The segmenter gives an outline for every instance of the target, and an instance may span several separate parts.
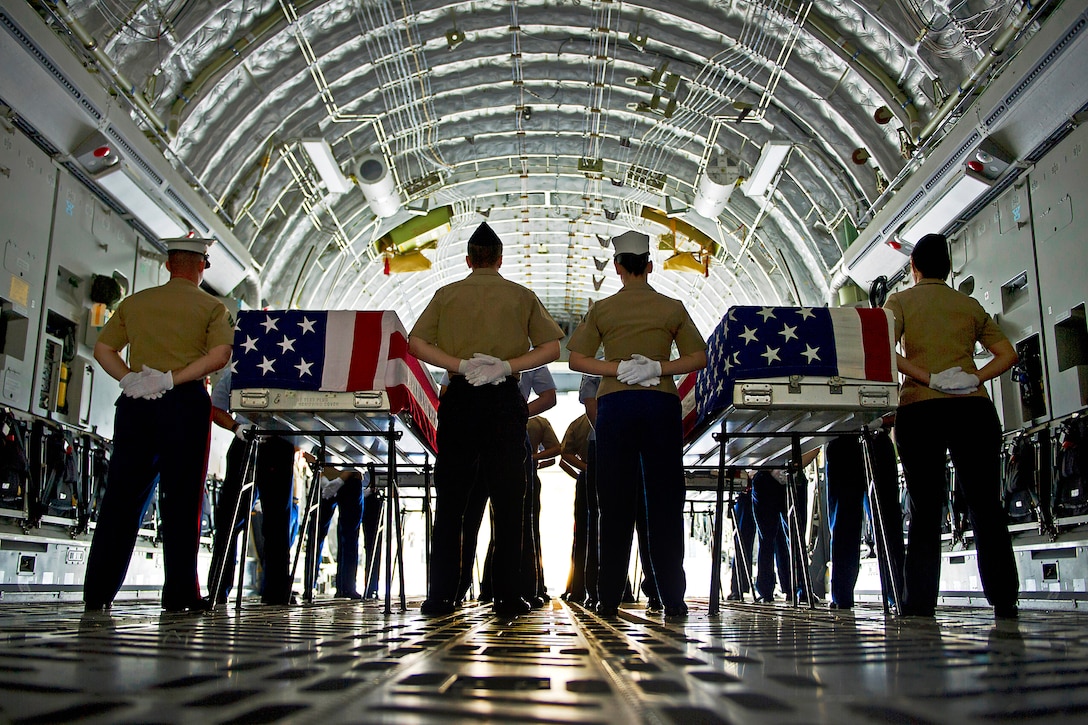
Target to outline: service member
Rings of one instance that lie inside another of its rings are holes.
[[[834,438],[826,447],[826,475],[831,557],[831,609],[850,610],[854,604],[854,591],[860,568],[863,511],[872,500],[868,495],[869,483],[860,436],[850,435]],[[870,458],[874,477],[873,489],[886,536],[886,551],[882,542],[877,547],[883,554],[888,569],[895,578],[894,584],[882,577],[888,602],[895,605],[893,593],[903,589],[902,577],[904,552],[902,511],[899,500],[898,469],[895,448],[881,420],[870,440]],[[872,516],[874,538],[881,536],[876,513]]]
[[[165,577],[161,605],[170,612],[207,609],[207,601],[201,598],[197,567],[201,514],[210,434],[211,404],[203,378],[228,364],[234,335],[226,306],[200,288],[212,239],[167,240],[169,282],[137,293],[122,301],[100,334],[93,353],[105,372],[121,382],[122,394],[117,400],[113,447],[106,487],[87,563],[83,597],[88,611],[108,609],[123,584],[143,514],[159,480]],[[128,364],[119,354],[125,347],[129,347]]]
[[[1003,332],[977,301],[945,284],[951,268],[947,239],[938,233],[921,237],[910,256],[910,268],[914,287],[890,296],[885,305],[895,317],[895,337],[902,351],[897,357],[898,370],[904,375],[894,429],[909,497],[910,520],[904,570],[905,594],[900,614],[933,617],[939,592],[940,558],[940,526],[943,503],[947,497],[946,454],[952,458],[958,488],[965,494],[975,537],[982,588],[997,618],[1016,618],[1019,581],[1000,490],[1001,425],[994,407],[981,383],[999,376],[1017,362],[1017,353]],[[973,355],[977,341],[994,356],[977,371]]]
[[[320,472],[320,481],[314,483],[320,486],[320,503],[316,520],[311,519],[307,534],[306,585],[308,589],[313,586],[315,579],[312,569],[314,561],[320,563],[323,545],[331,524],[333,513],[338,509],[335,587],[335,597],[358,600],[364,597],[357,591],[357,579],[359,564],[359,541],[364,512],[364,489],[368,487],[370,480],[370,471],[363,472],[353,469],[342,470],[327,466]],[[316,557],[310,556],[314,546],[318,547]]]
[[[255,442],[257,453],[252,473],[261,505],[260,529],[263,539],[263,555],[261,559],[263,579],[259,587],[263,604],[288,605],[291,599],[290,558],[291,520],[296,446],[281,436],[269,435]],[[241,507],[243,473],[248,449],[247,432],[254,426],[243,416],[229,413],[232,373],[228,367],[213,388],[211,396],[213,423],[234,433],[226,458],[226,472],[215,507],[215,537],[208,579],[210,599],[217,603],[226,602],[235,575],[237,540],[247,513]],[[212,591],[218,582],[218,591]]]
[[[569,340],[570,366],[573,370],[603,376],[597,398],[596,438],[600,516],[599,539],[598,614],[615,617],[624,591],[641,486],[646,508],[652,588],[660,597],[666,616],[686,615],[685,593],[683,508],[685,493],[682,458],[682,415],[673,376],[701,369],[706,365],[705,342],[681,302],[661,295],[650,287],[647,278],[653,270],[647,234],[630,231],[611,239],[615,251],[614,266],[623,286],[619,292],[594,304]],[[680,354],[676,360],[669,360],[674,342]],[[604,360],[594,359],[603,344]]]
[[[466,278],[438,290],[417,321],[409,337],[410,350],[418,359],[449,371],[451,380],[439,407],[438,450],[435,472],[437,499],[429,569],[428,594],[421,611],[429,616],[453,612],[461,573],[462,539],[478,535],[476,530],[464,530],[462,523],[474,485],[486,486],[491,502],[493,535],[495,539],[494,611],[501,616],[515,616],[529,610],[529,603],[520,597],[519,582],[522,546],[522,515],[526,486],[525,472],[527,405],[518,388],[516,373],[544,365],[559,358],[559,341],[564,334],[531,290],[501,278],[502,242],[485,222],[469,238],[466,261],[472,272]]]
[[[595,516],[591,520],[587,490],[587,476],[589,467],[591,423],[587,414],[583,414],[569,425],[562,439],[560,467],[575,479],[574,518],[571,563],[566,588],[561,598],[580,604],[585,604],[588,596],[586,576],[587,570],[587,555],[590,550],[589,530],[597,531]],[[594,568],[596,546],[595,537],[593,538]]]

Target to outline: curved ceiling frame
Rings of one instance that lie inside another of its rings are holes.
[[[824,281],[829,263],[827,252],[827,242],[834,242],[830,238],[819,240],[805,238],[812,234],[811,225],[804,223],[819,206],[812,194],[806,193],[806,181],[817,177],[821,186],[828,190],[830,196],[838,199],[851,198],[857,203],[858,192],[872,184],[871,177],[866,179],[861,171],[850,166],[848,161],[849,153],[842,150],[841,145],[843,138],[852,136],[851,141],[870,140],[870,144],[858,143],[859,146],[872,146],[875,152],[894,157],[894,150],[890,150],[890,129],[875,129],[875,133],[864,136],[858,131],[860,125],[850,119],[861,118],[863,109],[858,107],[856,113],[848,103],[838,107],[825,102],[811,79],[820,80],[814,72],[806,71],[807,77],[796,76],[788,72],[784,74],[782,80],[785,87],[793,86],[796,97],[809,96],[812,106],[828,117],[822,119],[825,126],[835,126],[837,121],[839,132],[846,131],[837,139],[830,138],[826,131],[822,133],[816,126],[806,125],[800,135],[804,142],[816,144],[827,158],[818,161],[802,156],[785,171],[783,180],[791,178],[805,203],[800,205],[794,203],[797,199],[787,198],[787,184],[780,184],[781,188],[775,196],[775,203],[782,206],[777,209],[771,209],[761,223],[760,227],[752,231],[759,246],[768,249],[788,247],[793,256],[789,261],[783,258],[783,262],[793,266],[795,262],[805,269],[805,275],[812,278],[814,288]],[[268,110],[270,105],[288,109],[288,113],[280,118],[271,131],[262,136],[248,133],[250,129],[244,123],[228,125],[232,130],[230,135],[216,139],[213,145],[220,153],[205,165],[206,173],[221,173],[225,171],[233,174],[220,198],[246,198],[248,190],[245,185],[245,180],[254,176],[252,168],[266,152],[270,142],[278,137],[289,139],[297,137],[296,128],[331,130],[335,124],[330,123],[322,107],[318,90],[312,87],[312,81],[306,68],[302,67],[295,77],[280,80],[280,84],[267,94],[264,101],[255,105],[249,102],[252,89],[235,87],[235,96],[207,93],[203,94],[204,101],[213,106],[233,101],[243,108],[246,119],[260,117],[266,125],[269,119]],[[310,270],[315,270],[322,262],[323,252],[317,251],[325,238],[319,230],[305,228],[310,222],[302,209],[302,200],[296,199],[297,190],[291,190],[283,165],[279,163],[280,168],[268,168],[265,178],[268,183],[263,193],[269,194],[263,208],[267,210],[282,208],[286,213],[277,216],[274,222],[278,226],[270,240],[259,240],[255,234],[250,243],[251,250],[257,252],[269,250],[262,255],[266,275],[283,279],[266,279],[266,289],[282,289],[298,286],[298,279],[287,279],[290,275],[283,271],[289,268],[297,274],[299,263],[294,261],[302,258],[302,253],[312,248]],[[764,295],[782,298],[784,289],[787,297],[794,294],[787,289],[791,283],[771,280],[777,266],[777,260],[770,258],[770,273],[749,249],[745,256],[751,256],[751,264],[743,264],[744,269],[738,270],[744,277],[736,277],[731,266],[716,265],[709,280],[694,279],[690,276],[676,275],[678,282],[669,285],[683,294],[696,297],[701,301],[726,290],[733,290],[730,294],[734,297],[747,291],[748,285],[755,289],[759,286],[765,287]],[[706,14],[711,4],[687,2],[670,4],[667,12],[657,8],[641,7],[632,3],[623,3],[623,11],[617,23],[619,28],[613,36],[613,45],[622,45],[624,35],[624,23],[630,24],[633,13],[640,14],[639,24],[653,36],[655,29],[682,17],[676,13],[685,12],[685,23],[700,13]],[[549,168],[548,177],[552,186],[551,200],[560,199],[563,195],[578,196],[594,196],[598,205],[619,206],[628,198],[610,193],[613,189],[607,181],[596,184],[597,189],[586,191],[594,184],[572,173],[561,173]],[[692,220],[712,237],[726,244],[726,234],[723,229],[745,224],[745,218],[749,225],[760,215],[751,209],[757,205],[746,198],[739,198],[716,220]],[[344,226],[353,230],[349,243],[353,247],[362,242],[369,247],[369,240],[376,236],[381,227],[372,216],[368,219],[366,206],[355,201],[335,204],[337,211],[344,210]],[[456,12],[480,4],[465,2],[452,4],[416,2],[415,21],[429,27],[451,24],[446,16],[454,17],[453,23],[465,29],[467,18]],[[455,165],[449,173],[447,192],[451,196],[455,196],[454,192],[462,188],[470,189],[473,183],[496,185],[496,194],[520,192],[520,186],[516,180],[502,181],[499,175],[481,180],[464,180],[457,178],[462,172],[475,170],[478,174],[481,160],[477,157]],[[541,88],[554,89],[555,80],[542,75],[534,80],[533,68],[547,69],[555,64],[557,57],[549,57],[549,53],[540,53],[540,63],[535,63],[534,53],[527,53],[522,58],[521,69],[529,84],[539,83]],[[335,291],[341,284],[366,289],[375,282],[368,280],[380,269],[380,265],[366,265],[353,271],[350,264],[344,264],[343,271],[335,275],[343,281],[332,285],[330,292]],[[567,249],[562,258],[566,264],[570,258],[577,259],[577,247],[572,241],[563,246],[562,237],[569,232],[557,229],[540,233],[547,246],[556,250]],[[585,105],[584,99],[580,110],[575,103],[569,117],[570,123],[565,131],[553,133],[554,143],[560,145],[560,136],[569,149],[577,148],[574,142],[581,123],[572,124],[576,117],[580,120],[584,113]],[[583,223],[576,219],[570,223],[586,226],[573,232],[575,236],[585,238],[589,243],[581,247],[587,250],[587,256],[592,256],[592,235],[596,229],[608,229],[617,226],[608,222],[599,217]],[[429,72],[435,77],[447,74],[455,76],[480,63],[479,57],[468,60],[452,60],[447,64],[441,64],[430,68]],[[353,91],[343,107],[351,109],[379,101],[379,89],[363,84],[354,87],[363,89],[361,93]],[[198,109],[203,103],[198,97],[187,110],[191,114],[181,126],[181,134],[178,141],[179,153],[185,157],[185,134],[190,121],[195,121],[203,127],[209,116]],[[622,107],[608,110],[612,125],[606,132],[612,143],[618,143],[621,132],[611,130],[630,122],[637,123],[637,114],[626,113]],[[677,178],[670,176],[670,183],[677,190],[673,193],[685,201],[690,201],[698,175],[681,175]],[[763,129],[753,124],[742,131],[733,127],[727,129],[743,139],[741,149],[747,144],[753,149],[756,145],[756,137],[745,132],[750,129],[765,139],[774,132],[765,123]],[[701,154],[683,147],[676,150],[670,149],[669,159],[674,166],[678,157],[684,165],[699,170]],[[645,73],[654,67],[653,63],[642,64],[626,59],[622,62],[614,58],[612,71],[615,76],[618,69],[631,67],[630,71],[623,71],[623,75]],[[241,58],[235,68],[221,73],[222,77],[228,77],[233,72],[243,76],[249,72],[245,64],[245,59],[268,50],[265,43],[254,48]],[[799,121],[805,120],[803,109],[781,106],[776,110],[784,117],[773,125],[781,126],[786,119],[800,127]],[[360,52],[358,39],[345,41],[338,49],[328,50],[320,62],[324,63],[324,57],[345,56]],[[539,26],[559,35],[572,35],[587,32],[585,27],[540,24]],[[480,119],[480,111],[472,112],[466,111],[463,118],[448,117],[443,119],[452,128],[459,124],[467,125]],[[413,300],[417,295],[409,294],[408,286],[389,278],[381,282],[375,291],[402,286],[399,294]],[[430,52],[432,48],[440,48],[444,41],[443,33],[433,33],[424,41],[423,52]],[[703,23],[696,32],[700,43],[709,42],[708,38],[716,34],[722,36],[722,32]],[[345,87],[352,87],[352,82],[364,79],[372,70],[367,62],[355,70],[357,75],[344,83]],[[439,142],[443,149],[454,149],[463,144],[461,137],[453,136]],[[282,63],[275,64],[269,75],[274,78],[293,63],[290,59],[280,59]],[[279,41],[285,48],[288,44],[283,39],[290,35],[282,28],[268,37],[268,42]],[[572,153],[558,154],[541,154],[541,158],[560,159],[576,162],[578,158]],[[501,116],[514,117],[513,108],[509,104],[489,110]],[[496,25],[494,32],[501,42],[504,37],[509,47],[510,28],[500,28]],[[512,151],[488,159],[516,159],[518,155],[515,145],[507,142]],[[579,282],[572,283],[568,280],[564,294],[577,294],[581,291],[578,287]],[[880,96],[878,89],[868,86],[869,95],[861,100],[867,103]],[[541,207],[534,205],[522,205],[517,208],[516,213],[526,210],[535,215]],[[561,206],[553,211],[558,215],[579,210],[577,206]],[[314,3],[299,3],[301,13],[304,4],[307,11],[333,3]],[[343,134],[351,144],[362,134],[362,129]],[[611,92],[629,92],[625,83],[612,83]],[[851,79],[857,87],[867,87],[864,74]],[[574,274],[590,277],[594,269],[591,265],[582,270],[575,270]],[[575,56],[576,60],[568,65],[572,68],[585,65],[585,56]],[[563,222],[547,216],[532,216],[558,226]],[[342,90],[340,84],[346,77],[339,77],[329,85],[336,88],[338,96]],[[802,178],[796,178],[802,170],[793,166],[803,160],[807,171]],[[847,63],[840,79],[842,83],[852,73]],[[687,143],[703,141],[698,134],[689,134]],[[449,95],[462,94],[466,91],[463,87],[448,90]],[[288,261],[278,264],[269,258],[279,254]],[[334,265],[326,265],[325,273],[319,276],[322,280],[328,279],[328,270],[333,269]],[[811,42],[820,43],[820,37],[814,33],[807,37]],[[230,162],[237,161],[240,151],[248,163],[240,164]],[[262,21],[255,19],[251,26],[260,23],[266,24],[271,20],[267,18]],[[541,104],[538,111],[543,111],[545,102],[533,100],[533,104]],[[510,3],[490,3],[495,7],[507,7]],[[196,39],[199,33],[195,31],[185,37]],[[309,92],[298,92],[299,88],[309,85]],[[797,138],[796,130],[789,130],[790,138]],[[653,58],[661,56],[648,53],[640,57]],[[656,14],[661,18],[652,23],[649,18]],[[827,213],[839,212],[830,204]],[[617,157],[614,162],[621,165],[627,162]],[[813,300],[806,301],[818,303],[823,298],[818,296]],[[522,2],[523,18],[528,4]],[[749,159],[754,162],[754,155],[750,148]],[[215,52],[204,54],[209,58],[215,57]],[[573,86],[580,82],[572,78],[570,82]],[[528,254],[529,265],[536,264]],[[754,273],[749,267],[753,265],[759,269]],[[494,59],[501,59],[500,55],[487,56]],[[841,208],[848,208],[851,204],[840,204]],[[541,136],[548,136],[549,131],[542,131]],[[505,190],[499,192],[498,187],[506,185]],[[519,246],[514,244],[507,247],[515,249]],[[576,93],[577,89],[571,88],[571,94]],[[266,230],[263,222],[259,229]],[[625,52],[631,52],[632,48],[625,48]],[[509,68],[506,78],[509,84]],[[601,289],[607,289],[607,281]],[[808,234],[797,232],[804,229]],[[437,260],[434,267],[441,266]],[[220,31],[219,38],[226,34]],[[855,96],[852,101],[859,103]],[[496,143],[502,144],[501,137]],[[442,99],[442,91],[437,95]],[[291,103],[283,103],[288,98]],[[553,237],[560,241],[551,241]],[[776,103],[782,103],[776,98]]]

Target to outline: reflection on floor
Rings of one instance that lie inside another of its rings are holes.
[[[665,622],[635,606],[613,619],[602,619],[560,601],[511,623],[493,617],[487,607],[468,607],[449,617],[426,619],[415,609],[385,617],[379,604],[339,600],[287,608],[247,604],[239,615],[232,609],[211,614],[165,615],[155,605],[118,602],[109,615],[83,615],[77,604],[0,604],[0,721],[15,723],[265,723],[282,722],[431,724],[436,723],[672,723],[690,725],[741,723],[852,723],[1085,722],[1088,717],[1088,614],[1025,611],[1018,622],[995,624],[989,609],[941,609],[936,620],[886,618],[877,607],[859,607],[851,613],[777,605],[729,604],[716,618],[707,617],[705,601],[696,603],[686,620]]]

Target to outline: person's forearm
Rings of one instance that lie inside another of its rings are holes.
[[[552,389],[544,391],[528,403],[528,411],[530,417],[536,416],[554,407],[557,401],[556,396],[556,391]]]
[[[707,364],[707,359],[705,351],[700,351],[680,356],[676,359],[661,362],[661,371],[662,375],[680,375],[705,368]]]
[[[996,378],[1012,367],[1018,361],[1019,357],[1015,349],[1010,342],[1002,342],[989,349],[994,357],[976,373],[981,382]]]
[[[115,379],[119,381],[129,373],[132,372],[120,355],[118,351],[100,342],[96,342],[93,353],[94,358],[101,366],[105,372]]]
[[[230,362],[231,354],[231,345],[221,345],[213,348],[206,354],[178,371],[173,372],[172,377],[174,385],[180,384],[200,379],[223,368]]]
[[[570,351],[568,364],[571,369],[580,372],[605,377],[615,377],[618,373],[618,362],[613,362],[604,360],[600,360],[574,351]]]
[[[227,411],[213,406],[212,409],[212,419],[213,423],[222,428],[233,431],[236,424],[233,416]]]
[[[462,359],[451,355],[435,345],[418,337],[409,337],[409,352],[419,360],[454,373],[458,371]]]
[[[560,355],[560,346],[558,340],[553,340],[536,347],[523,355],[507,360],[511,368],[511,372],[515,373],[540,367],[558,359]]]
[[[578,471],[585,471],[587,467],[586,463],[574,454],[564,453],[561,457],[562,462]]]
[[[900,354],[897,353],[896,359],[898,371],[924,385],[928,385],[930,380],[930,371],[927,370],[911,362]]]
[[[561,446],[556,445],[544,449],[534,454],[534,458],[538,459],[555,457],[561,454]]]

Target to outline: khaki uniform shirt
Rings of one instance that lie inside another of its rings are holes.
[[[588,461],[588,454],[590,435],[593,430],[587,415],[583,414],[569,425],[563,437],[561,454],[575,455],[583,461]]]
[[[409,334],[436,346],[448,354],[469,360],[475,353],[486,353],[506,361],[524,354],[532,347],[563,338],[564,334],[531,290],[501,277],[496,268],[473,269],[469,277],[438,289]]]
[[[559,448],[560,443],[549,421],[541,416],[537,415],[530,418],[527,423],[527,432],[531,450],[535,453],[543,449]]]
[[[631,358],[631,354],[638,353],[657,361],[669,361],[674,340],[681,356],[706,349],[706,344],[681,302],[656,292],[646,281],[632,280],[616,294],[598,301],[589,311],[571,337],[567,346],[569,350],[593,357],[603,342],[605,360],[617,362]],[[672,376],[662,374],[660,383],[654,388],[620,383],[616,377],[603,377],[597,397],[621,390],[657,390],[677,394]]]
[[[234,333],[226,307],[218,300],[187,279],[174,278],[163,285],[143,290],[125,298],[99,334],[98,341],[117,351],[130,346],[128,367],[138,372],[146,365],[162,372],[180,370],[206,354],[216,346],[233,344]]]
[[[943,280],[924,278],[911,288],[889,296],[884,307],[894,314],[895,336],[903,356],[909,361],[933,373],[957,366],[970,374],[978,371],[973,357],[976,340],[988,349],[1007,338],[995,322],[975,299],[951,288]],[[900,406],[930,399],[959,397],[937,391],[909,377],[901,384]],[[967,397],[988,397],[985,388],[981,386]]]

